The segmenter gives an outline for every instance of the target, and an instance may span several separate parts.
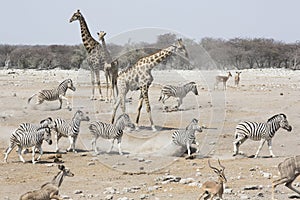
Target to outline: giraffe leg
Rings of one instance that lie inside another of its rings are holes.
[[[95,73],[93,69],[90,70],[91,74],[91,78],[92,90],[92,94],[90,98],[90,100],[95,100],[94,92],[95,90]]]
[[[96,77],[96,81],[99,92],[100,98],[100,100],[103,100],[102,91],[101,92],[100,78],[100,72],[101,71],[97,70],[95,72]]]
[[[114,105],[112,116],[111,122],[113,125],[115,118],[116,112],[121,102],[124,97],[119,96],[118,98],[117,96],[117,100]]]
[[[148,94],[148,86],[146,85],[144,86],[142,86],[141,93],[143,97],[143,98],[145,101],[146,106],[146,110],[148,114],[150,123],[151,123],[151,126],[153,131],[157,131],[153,122],[152,116],[151,114],[151,110]],[[137,123],[138,121],[138,120],[140,112],[138,114]]]
[[[109,70],[108,68],[105,68],[105,72],[106,86],[106,97],[105,101],[108,102],[109,102],[109,98],[110,99],[108,96],[109,84],[108,78],[109,80],[109,73],[110,75]],[[108,65],[107,63],[106,65]]]
[[[144,100],[142,94],[140,94],[140,96],[138,106],[138,111],[136,119],[136,127],[135,125],[136,129],[137,131],[139,128],[138,124],[140,116],[140,112],[142,107],[143,101]]]

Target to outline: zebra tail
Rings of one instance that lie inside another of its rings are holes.
[[[32,98],[37,95],[37,94],[38,93],[34,94],[29,98],[27,103],[29,104]]]

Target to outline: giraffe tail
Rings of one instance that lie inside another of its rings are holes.
[[[38,94],[34,94],[28,99],[27,103],[29,104],[32,98]]]

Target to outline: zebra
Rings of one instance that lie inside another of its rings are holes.
[[[96,146],[96,142],[99,137],[99,136],[105,139],[112,139],[111,147],[110,148],[107,152],[108,153],[112,150],[114,143],[114,142],[116,138],[118,142],[118,146],[119,154],[123,155],[121,148],[121,142],[123,134],[123,129],[124,131],[125,126],[130,127],[132,130],[135,126],[131,121],[128,115],[129,114],[123,113],[117,119],[114,124],[109,124],[99,121],[97,121],[90,123],[89,128],[90,132],[94,137],[92,140],[92,149],[94,149],[95,153],[98,154],[97,148]]]
[[[60,118],[55,119],[54,122],[54,126],[55,134],[54,134],[56,145],[56,152],[60,151],[59,150],[58,143],[61,137],[68,137],[70,142],[70,146],[67,149],[67,151],[71,151],[71,150],[75,153],[77,153],[75,148],[75,144],[79,133],[81,121],[88,121],[90,120],[88,116],[85,115],[82,111],[78,110],[74,115],[70,122]]]
[[[233,143],[234,147],[234,152],[233,156],[235,156],[240,153],[239,152],[239,146],[243,143],[249,138],[255,141],[259,141],[260,139],[260,144],[257,151],[255,155],[255,158],[257,158],[260,151],[266,141],[267,141],[268,146],[270,154],[272,157],[276,157],[275,156],[272,151],[272,139],[279,128],[283,128],[289,132],[292,130],[292,126],[290,126],[287,120],[287,116],[285,114],[281,113],[282,114],[277,114],[268,119],[266,123],[263,123],[246,121],[239,123],[236,127],[235,135],[235,139]]]
[[[199,150],[199,144],[200,143],[196,142],[195,134],[195,131],[202,132],[202,128],[199,124],[197,119],[194,118],[186,128],[182,130],[176,130],[172,135],[172,142],[176,145],[182,146],[187,148],[188,154],[189,157],[191,153],[190,146],[191,148],[191,144],[195,144],[198,146],[197,153]]]
[[[67,107],[69,110],[71,109],[69,105],[70,104],[67,98],[65,97],[67,89],[72,89],[70,90],[74,91],[76,90],[71,79],[67,79],[62,82],[61,82],[57,88],[55,88],[48,90],[42,90],[37,93],[32,95],[28,100],[28,104],[29,104],[32,98],[37,95],[37,100],[36,105],[38,105],[42,103],[46,100],[47,101],[52,101],[59,100],[60,104],[59,110],[60,109],[62,108],[62,101],[63,99],[67,101]]]
[[[7,160],[8,156],[15,146],[18,146],[18,155],[20,160],[24,163],[25,163],[25,161],[21,154],[23,148],[27,148],[32,147],[32,163],[34,164],[36,163],[35,158],[35,150],[38,149],[40,154],[36,161],[38,161],[41,157],[43,153],[42,147],[43,140],[44,140],[50,145],[52,144],[51,133],[51,131],[49,127],[43,127],[36,129],[32,129],[32,131],[25,131],[21,128],[14,131],[10,138],[10,143],[4,154],[5,154],[4,160],[7,164]]]
[[[21,123],[18,128],[18,131],[27,132],[32,132],[36,131],[40,128],[45,128],[47,127],[52,128],[53,126],[53,121],[51,117],[49,117],[41,121],[40,122],[39,124],[25,123]],[[23,149],[22,153],[24,154],[28,152],[28,149],[26,148],[24,149]]]
[[[171,97],[171,96],[177,98],[178,105],[174,108],[179,108],[183,101],[183,99],[191,90],[195,95],[199,95],[198,94],[197,86],[195,82],[190,82],[182,86],[177,86],[167,85],[163,86],[161,90],[161,94],[158,101],[162,101],[163,104],[165,104],[165,101]]]

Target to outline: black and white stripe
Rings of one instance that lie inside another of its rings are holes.
[[[175,131],[172,135],[172,142],[177,145],[181,146],[186,147],[188,151],[188,152],[189,157],[191,153],[190,146],[191,148],[191,144],[197,144],[198,147],[199,146],[196,141],[195,135],[195,131],[202,132],[202,129],[200,125],[199,124],[197,119],[193,119],[187,127],[183,130],[179,130]],[[199,147],[198,148],[197,152],[199,149]]]
[[[118,143],[119,154],[121,155],[123,154],[120,146],[123,134],[123,131],[126,126],[134,129],[134,125],[131,121],[129,117],[126,113],[124,113],[118,117],[114,124],[110,124],[99,121],[92,122],[89,127],[90,132],[94,137],[92,141],[92,150],[93,148],[96,153],[98,153],[96,144],[96,140],[100,137],[99,136],[105,139],[112,139],[111,147],[110,148],[107,152],[108,153],[112,150],[114,143],[115,139],[117,139]]]
[[[159,101],[163,101],[162,102],[164,105],[165,101],[171,97],[174,97],[178,99],[178,104],[177,108],[179,108],[179,107],[182,103],[183,98],[191,91],[196,95],[198,95],[198,93],[197,86],[195,82],[190,82],[182,86],[180,86],[166,85],[162,87],[161,94],[159,98]]]
[[[9,146],[6,150],[5,153],[4,162],[8,162],[7,161],[8,156],[15,146],[18,146],[18,154],[19,158],[22,162],[26,162],[25,161],[21,154],[22,150],[23,149],[32,147],[32,163],[35,164],[36,162],[34,156],[35,158],[35,149],[39,149],[40,156],[36,159],[39,160],[43,153],[42,147],[43,140],[44,140],[50,145],[52,144],[51,133],[51,132],[49,127],[41,127],[37,129],[31,127],[25,126],[21,126],[16,130],[14,131],[10,138],[10,142]]]
[[[30,103],[31,99],[35,96],[37,95],[37,101],[36,103],[37,105],[42,103],[45,101],[52,101],[59,100],[60,104],[60,110],[62,107],[62,101],[63,99],[67,101],[67,105],[69,109],[69,104],[70,104],[67,98],[65,97],[67,89],[70,89],[74,91],[76,90],[71,79],[66,79],[62,83],[61,82],[57,88],[55,88],[48,90],[42,90],[37,93],[32,95],[28,100],[28,103]]]
[[[277,114],[272,117],[265,123],[246,121],[240,123],[236,126],[235,137],[235,141],[233,142],[234,146],[234,156],[238,154],[239,152],[239,146],[247,140],[248,138],[255,141],[260,141],[260,145],[255,155],[255,157],[257,157],[264,143],[267,141],[271,157],[275,157],[275,156],[272,151],[272,139],[279,128],[282,128],[290,132],[292,129],[287,120],[287,118],[285,114]]]
[[[67,121],[63,119],[59,118],[58,118],[54,120],[54,129],[56,133],[53,135],[55,135],[56,147],[56,152],[60,151],[59,150],[58,143],[60,138],[63,137],[68,137],[70,142],[70,146],[68,147],[67,151],[73,150],[73,152],[76,152],[75,148],[75,144],[80,130],[80,125],[81,121],[89,121],[89,117],[85,115],[82,111],[78,110],[74,115],[72,119],[73,120]]]

